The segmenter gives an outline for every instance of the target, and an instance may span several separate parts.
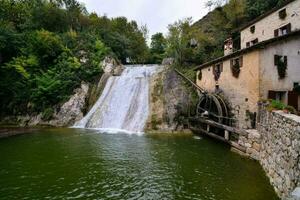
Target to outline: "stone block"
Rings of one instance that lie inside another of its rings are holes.
[[[246,144],[245,142],[245,147],[247,148],[251,148],[253,146],[251,144],[247,142]]]
[[[256,142],[254,142],[252,146],[255,150],[259,152],[261,148],[261,145]]]

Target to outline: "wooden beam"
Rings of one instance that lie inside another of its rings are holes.
[[[202,123],[212,126],[222,129],[223,129],[229,132],[238,134],[238,135],[242,136],[246,136],[249,134],[246,131],[233,127],[228,126],[223,124],[217,123],[217,122],[202,118],[190,118],[189,120],[192,122],[198,123]]]
[[[207,132],[207,131],[200,128],[194,128],[192,127],[191,129],[194,133],[199,134],[204,134],[208,136],[218,140],[224,142],[237,149],[245,153],[246,153],[246,148],[241,146],[237,143],[232,141],[226,140],[225,138],[210,132]]]
[[[229,131],[225,130],[225,132],[224,136],[226,140],[229,140],[230,139],[229,135]]]
[[[202,93],[207,93],[205,90],[196,84],[190,79],[187,77],[182,73],[178,70],[176,69],[174,69],[175,71],[176,72],[187,81],[193,86],[197,89]]]

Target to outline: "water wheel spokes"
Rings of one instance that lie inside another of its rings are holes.
[[[202,117],[204,116],[209,118],[209,119],[219,123],[227,123],[226,117],[227,118],[229,114],[228,108],[225,102],[219,95],[213,94],[205,94],[200,97],[197,107],[197,115],[198,117]]]

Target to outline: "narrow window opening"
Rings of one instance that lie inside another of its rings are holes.
[[[250,31],[253,35],[255,32],[255,26],[251,26],[250,29]]]

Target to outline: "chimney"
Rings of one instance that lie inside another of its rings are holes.
[[[228,38],[228,39],[224,41],[224,56],[228,55],[232,53],[233,53],[233,42],[232,38]]]

